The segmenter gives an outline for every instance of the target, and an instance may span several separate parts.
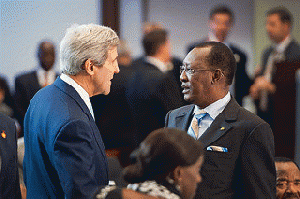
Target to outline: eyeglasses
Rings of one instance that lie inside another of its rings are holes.
[[[209,69],[196,69],[188,68],[184,66],[180,66],[180,72],[181,74],[184,70],[187,74],[191,74],[189,75],[193,74],[198,71],[212,71]]]
[[[290,184],[294,184],[294,186],[296,186],[300,188],[300,180],[290,181],[285,180],[283,181],[277,181],[276,183],[276,187],[280,188],[281,189],[287,189],[289,183]]]

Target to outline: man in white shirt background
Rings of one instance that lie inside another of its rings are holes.
[[[26,111],[33,96],[42,88],[53,83],[58,75],[54,70],[55,57],[55,47],[53,43],[49,41],[43,41],[38,44],[37,52],[37,56],[39,65],[35,70],[23,73],[19,75],[15,78],[15,92],[14,96],[16,109],[16,113],[15,114],[17,119],[21,126],[21,136],[23,136],[23,121]]]

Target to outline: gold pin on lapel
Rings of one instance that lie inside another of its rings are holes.
[[[2,130],[1,136],[5,139],[6,138],[6,134],[4,130]]]
[[[220,130],[225,130],[225,127],[221,127]]]

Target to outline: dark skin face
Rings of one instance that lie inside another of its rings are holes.
[[[54,64],[55,60],[55,49],[53,44],[49,42],[44,42],[41,47],[41,52],[39,57],[39,61],[42,68],[46,71],[51,70]]]
[[[300,172],[297,166],[292,162],[277,162],[275,163],[277,175],[276,184],[276,198],[279,199],[299,199],[300,197]]]
[[[183,67],[181,67],[186,69],[181,71],[180,79],[183,90],[184,99],[189,102],[197,105],[201,108],[205,108],[214,102],[222,98],[227,94],[229,87],[225,82],[225,77],[223,72],[219,69],[211,69],[213,68],[207,64],[206,58],[210,52],[211,47],[206,47],[204,48],[195,48],[187,55],[183,61]],[[188,72],[191,68],[194,72],[192,73]]]

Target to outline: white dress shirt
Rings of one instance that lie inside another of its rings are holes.
[[[220,99],[206,107],[207,108],[202,109],[196,105],[194,111],[194,115],[199,114],[197,113],[205,111],[204,112],[208,113],[201,121],[199,125],[199,132],[197,138],[198,139],[200,138],[203,133],[207,130],[218,115],[224,110],[226,106],[229,102],[231,98],[230,93],[229,91],[225,96],[224,98]]]
[[[173,70],[173,66],[174,67],[172,63],[171,62],[168,64],[166,64],[158,59],[150,56],[147,56],[146,59],[147,62],[157,67],[160,71],[164,73],[169,71]]]
[[[74,88],[83,100],[89,109],[90,112],[93,118],[94,119],[95,119],[94,116],[93,109],[91,104],[89,95],[87,91],[86,91],[70,77],[67,75],[62,73],[60,76],[61,80],[62,80],[73,87],[74,87]]]
[[[56,72],[52,69],[48,71],[46,71],[39,67],[37,70],[37,75],[38,81],[40,86],[43,87],[45,86],[46,81],[45,77],[46,77],[45,73],[47,73],[47,85],[49,85],[53,83],[55,81],[56,77]]]

